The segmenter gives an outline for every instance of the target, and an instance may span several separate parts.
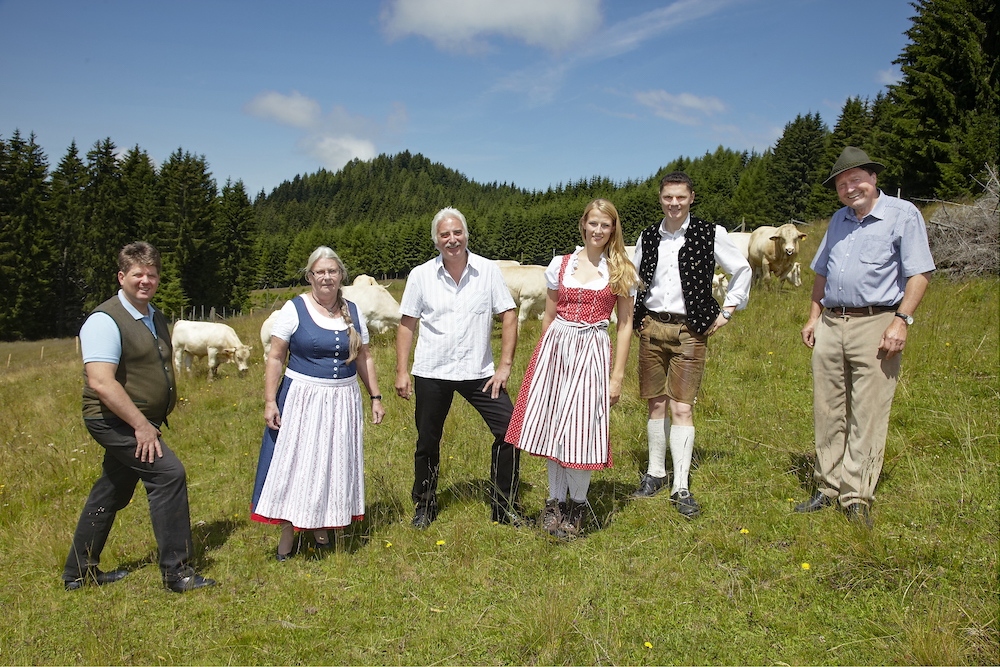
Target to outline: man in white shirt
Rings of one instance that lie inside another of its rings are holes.
[[[401,319],[396,338],[397,365],[396,392],[404,400],[416,395],[415,418],[418,435],[414,460],[415,479],[411,497],[415,504],[414,527],[424,530],[436,518],[438,509],[436,494],[440,465],[440,443],[444,424],[456,390],[480,413],[493,434],[490,496],[493,522],[519,525],[521,521],[513,506],[518,483],[519,451],[504,440],[513,409],[506,387],[513,363],[517,332],[515,304],[496,264],[468,250],[468,228],[464,215],[455,208],[444,208],[435,215],[430,229],[439,256],[411,270],[400,305]],[[502,320],[501,361],[494,367],[491,343],[493,316],[499,314]],[[413,381],[407,367],[418,320],[421,324],[412,366]]]
[[[722,228],[689,215],[695,195],[691,178],[683,172],[673,172],[661,178],[659,199],[664,216],[662,221],[645,229],[638,238],[633,262],[645,287],[637,294],[633,321],[640,338],[639,361],[640,396],[648,401],[647,431],[649,452],[648,469],[633,497],[639,498],[652,497],[668,483],[665,462],[668,440],[674,470],[671,499],[682,516],[692,518],[700,514],[700,507],[688,489],[694,439],[693,409],[705,369],[708,338],[728,323],[734,311],[745,307],[749,294],[751,271],[749,264]],[[727,295],[721,308],[712,295],[712,283],[716,263],[731,277]]]

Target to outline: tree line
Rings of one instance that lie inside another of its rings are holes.
[[[800,115],[788,123],[774,146],[761,153],[718,148],[697,158],[678,157],[644,180],[614,182],[600,175],[535,191],[504,182],[478,183],[419,154],[404,153],[352,161],[340,170],[301,175],[251,199],[241,180],[229,180],[219,189],[205,157],[178,148],[158,167],[138,145],[121,153],[110,137],[97,141],[83,157],[74,141],[53,169],[32,134],[0,137],[0,340],[74,336],[87,313],[117,289],[115,255],[120,246],[138,238],[154,243],[164,256],[163,280],[155,304],[170,315],[189,307],[242,309],[254,289],[292,285],[300,280],[299,268],[311,250],[322,243],[337,249],[352,272],[396,278],[434,255],[428,222],[440,207],[456,206],[468,216],[472,250],[491,258],[515,258],[525,263],[546,263],[553,254],[570,251],[579,240],[575,223],[588,200],[602,196],[616,203],[628,242],[661,216],[656,194],[659,178],[668,171],[686,170],[696,182],[695,214],[731,229],[822,218],[840,206],[834,194],[820,185],[844,145],[858,146],[889,166],[879,177],[882,188],[914,199],[968,197],[981,189],[987,164],[996,165],[1000,140],[996,3],[986,0],[919,0],[899,64],[903,78],[873,99],[856,97],[846,101],[832,130],[815,111]]]

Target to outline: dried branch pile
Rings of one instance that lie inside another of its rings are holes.
[[[927,220],[928,234],[932,253],[938,270],[956,279],[974,276],[1000,276],[1000,209],[997,204],[1000,185],[996,166],[987,166],[989,178],[984,187],[984,194],[972,205],[941,202],[933,208]]]

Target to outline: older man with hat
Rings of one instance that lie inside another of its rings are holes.
[[[815,443],[817,455],[815,471],[816,490],[812,497],[795,507],[796,512],[812,512],[838,503],[849,519],[869,528],[872,524],[870,511],[883,462],[889,415],[908,333],[935,266],[928,245],[925,223],[918,209],[911,203],[885,194],[875,184],[884,166],[856,147],[846,147],[823,184],[836,190],[843,207],[834,214],[810,268],[817,273],[812,292],[809,318],[801,333],[804,344],[812,349]]]

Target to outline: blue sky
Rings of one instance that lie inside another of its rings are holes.
[[[95,142],[109,136],[122,151],[138,144],[159,164],[178,148],[205,156],[220,188],[227,178],[242,179],[251,195],[318,168],[338,169],[349,160],[410,150],[483,182],[505,182],[535,190],[600,174],[616,181],[646,178],[677,156],[697,157],[721,145],[738,150],[766,150],[796,115],[817,111],[832,128],[847,97],[872,97],[900,75],[893,63],[905,44],[913,8],[901,0],[287,0],[283,2],[251,0],[0,0],[0,137],[34,132],[54,168],[75,138],[82,157]]]

